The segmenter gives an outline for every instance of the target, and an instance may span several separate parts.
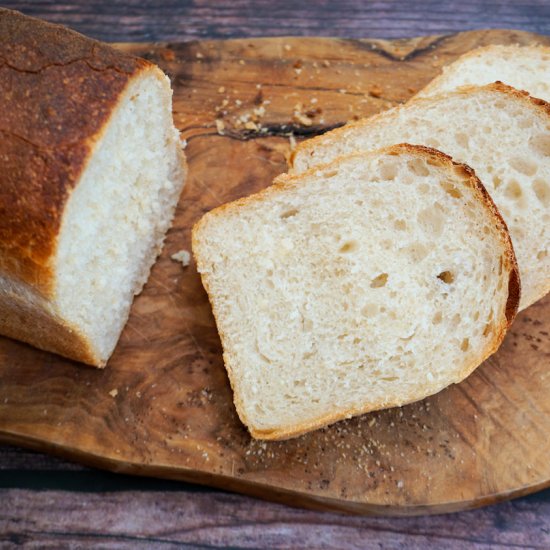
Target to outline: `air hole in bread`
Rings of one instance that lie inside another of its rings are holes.
[[[432,319],[432,323],[435,325],[440,324],[442,320],[443,316],[441,311],[437,311],[434,315]]]
[[[363,306],[361,310],[361,314],[367,317],[373,316],[377,314],[379,309],[377,305],[372,303],[368,303]]]
[[[476,321],[478,320],[480,316],[480,312],[478,311],[476,311],[473,316],[473,320]]]
[[[466,352],[469,348],[470,345],[469,340],[468,338],[464,338],[462,341],[461,345],[460,347],[461,351]]]
[[[342,253],[349,253],[354,251],[357,250],[358,246],[358,242],[354,240],[351,240],[346,242],[339,248],[339,252]]]
[[[440,184],[446,193],[447,193],[454,198],[461,198],[462,194],[460,190],[452,183],[448,181],[445,181]]]
[[[438,236],[442,233],[445,222],[445,216],[441,208],[437,202],[433,207],[426,208],[420,211],[417,216],[418,222],[422,225],[424,230],[429,232],[435,236]]]
[[[407,165],[410,170],[416,175],[424,177],[428,176],[430,172],[425,163],[422,159],[415,159],[408,161]]]
[[[530,147],[538,154],[544,156],[550,156],[550,135],[546,134],[537,134],[530,139],[529,142]]]
[[[486,324],[483,332],[483,336],[486,337],[493,331],[493,324],[494,323],[490,322]]]
[[[407,225],[405,221],[406,220],[398,219],[394,221],[394,227],[398,230],[406,230],[407,226]]]
[[[455,134],[455,139],[458,144],[459,145],[464,148],[468,148],[469,144],[469,139],[468,135],[462,132],[458,132],[456,133]]]
[[[495,190],[499,188],[502,183],[502,179],[500,176],[496,175],[494,175],[492,179],[493,187]]]
[[[550,188],[549,184],[545,181],[541,179],[536,179],[533,183],[533,189],[539,201],[546,207],[550,206]]]
[[[429,248],[425,245],[421,243],[414,243],[404,248],[404,250],[408,253],[410,257],[413,262],[420,262],[428,256],[429,252]]]
[[[533,120],[527,117],[519,117],[517,124],[517,127],[522,129],[529,128],[533,126]]]
[[[505,194],[510,198],[517,201],[521,198],[523,193],[520,185],[516,179],[512,179],[508,184],[505,190]]]
[[[387,273],[383,273],[372,279],[370,286],[372,288],[380,288],[385,286],[388,280],[388,275]]]
[[[329,179],[334,177],[338,175],[338,171],[336,170],[332,170],[324,172],[322,174],[324,178]]]
[[[280,215],[281,219],[284,219],[292,217],[298,214],[298,210],[294,208],[293,208],[284,212]]]
[[[452,272],[447,270],[440,273],[440,274],[436,277],[445,283],[450,284],[454,282],[454,276]]]
[[[381,179],[391,181],[395,179],[397,175],[397,167],[395,163],[387,161],[380,166],[380,175]]]
[[[398,380],[398,377],[392,376],[387,376],[385,377],[381,377],[381,380],[388,382],[392,382]]]
[[[430,191],[430,186],[426,184],[419,184],[417,190],[418,188],[419,193],[424,194],[428,194]]]
[[[548,251],[546,250],[542,250],[537,253],[537,259],[540,260],[544,259],[548,254]]]
[[[509,162],[512,167],[517,171],[522,174],[529,176],[533,176],[537,171],[537,165],[533,162],[525,158],[519,157],[512,157]]]

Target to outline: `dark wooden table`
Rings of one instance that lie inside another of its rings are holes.
[[[14,447],[0,446],[0,548],[10,548],[21,544],[36,547],[149,548],[153,547],[332,548],[499,548],[550,548],[550,491],[482,509],[445,516],[410,518],[365,518],[300,510],[188,484],[116,475],[91,469]],[[293,1],[199,0],[189,1],[167,0],[97,0],[61,3],[48,0],[2,2],[4,6],[70,26],[86,34],[107,41],[173,41],[254,36],[301,35],[395,38],[481,28],[513,28],[550,34],[550,4],[547,0],[439,1],[411,2],[406,0],[378,1],[342,0]]]

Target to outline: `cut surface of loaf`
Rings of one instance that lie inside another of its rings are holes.
[[[400,144],[384,150],[345,157],[297,176],[281,176],[275,185],[258,194],[221,207],[205,215],[193,229],[193,250],[199,271],[213,307],[238,413],[254,437],[265,439],[288,438],[352,415],[416,401],[463,379],[497,348],[517,310],[519,283],[510,237],[495,207],[472,171],[434,150]]]
[[[55,264],[56,278],[54,306],[60,316],[79,329],[93,344],[94,353],[103,364],[111,354],[128,317],[134,296],[140,292],[148,277],[150,269],[161,250],[165,234],[171,223],[184,179],[179,133],[173,126],[171,110],[171,90],[167,77],[154,68],[133,81],[120,99],[118,107],[96,147],[65,209]]]
[[[532,96],[550,102],[550,48],[542,46],[492,45],[478,48],[463,55],[454,62],[444,67],[442,72],[414,97],[424,97],[438,95],[468,85],[480,86],[499,81],[518,89],[527,91]]]
[[[1,44],[0,96],[5,99],[1,118],[3,134],[0,149],[0,333],[92,365],[104,366],[115,346],[128,317],[133,296],[140,291],[161,248],[165,232],[170,225],[185,176],[185,162],[171,112],[172,94],[168,78],[156,66],[125,54],[59,26],[45,23],[8,10],[0,10],[0,35],[7,37]]]
[[[415,100],[370,118],[356,122],[300,144],[294,153],[291,172],[297,173],[357,150],[367,150],[405,141],[433,147],[472,167],[494,200],[510,230],[522,278],[522,294],[520,309],[524,309],[545,295],[550,289],[550,134],[550,106],[544,102],[502,84],[492,84],[487,86],[466,88],[437,97]]]

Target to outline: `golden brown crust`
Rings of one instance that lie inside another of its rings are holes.
[[[64,206],[86,163],[91,150],[129,81],[151,64],[143,60],[129,56],[63,27],[31,18],[10,10],[0,9],[0,36],[9,38],[0,41],[0,97],[3,107],[0,112],[0,271],[8,276],[31,285],[46,297],[51,296],[53,282],[52,259],[54,255]]]
[[[22,292],[0,292],[0,334],[34,345],[39,342],[41,348],[87,364],[99,367],[105,367],[105,362],[95,355],[84,336],[75,327],[71,327],[65,322],[48,309],[48,304],[29,288],[24,297]],[[28,328],[31,323],[33,328]]]
[[[509,270],[509,281],[508,294],[503,319],[494,331],[494,338],[483,351],[462,369],[454,383],[460,382],[475,370],[483,361],[497,350],[517,313],[520,299],[520,284],[519,271],[514,251],[507,227],[493,201],[471,167],[455,161],[449,156],[433,148],[405,143],[383,148],[373,152],[360,152],[350,155],[339,157],[330,163],[319,165],[297,175],[284,174],[276,178],[273,185],[255,194],[221,206],[209,212],[194,225],[192,232],[192,248],[199,265],[201,260],[199,251],[199,233],[209,217],[222,214],[229,210],[238,209],[243,206],[264,200],[274,193],[300,185],[304,176],[313,175],[318,171],[329,170],[345,158],[361,157],[373,154],[391,154],[398,155],[406,153],[427,157],[428,162],[448,169],[452,168],[456,174],[460,175],[467,186],[473,189],[481,204],[485,206],[494,221],[504,247],[503,268]],[[405,397],[398,402],[374,403],[366,403],[359,407],[330,413],[310,421],[297,423],[291,426],[264,430],[254,428],[247,418],[240,396],[237,391],[227,349],[225,333],[220,329],[220,336],[224,353],[224,360],[234,397],[234,403],[241,421],[246,425],[254,438],[269,440],[281,440],[299,436],[309,431],[326,426],[337,421],[376,410],[404,405],[419,400],[419,397]],[[219,313],[212,297],[208,277],[201,273],[201,279],[207,292],[218,328]],[[431,394],[436,393],[444,388],[434,388]]]

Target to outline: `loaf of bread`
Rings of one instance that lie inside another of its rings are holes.
[[[494,200],[509,228],[520,268],[522,283],[521,309],[525,308],[545,295],[550,289],[550,134],[550,105],[505,85],[497,83],[482,87],[463,88],[456,92],[431,98],[418,99],[370,118],[356,122],[300,144],[293,154],[292,171],[297,173],[358,150],[367,150],[405,141],[433,147],[472,167]]]
[[[542,46],[492,45],[470,51],[443,68],[442,74],[435,78],[414,97],[425,97],[437,95],[468,85],[484,85],[499,81],[518,89],[527,91],[532,96],[550,102],[550,48]]]
[[[399,144],[383,150],[344,157],[296,176],[281,175],[273,186],[260,193],[223,206],[206,214],[193,229],[193,252],[212,305],[224,350],[224,359],[233,390],[238,414],[255,438],[284,439],[353,415],[419,400],[463,379],[498,347],[517,310],[519,286],[518,272],[508,232],[492,201],[471,170],[433,149]]]
[[[12,11],[0,9],[0,135],[0,333],[91,365],[104,366],[115,346],[128,316],[134,295],[139,293],[161,248],[184,182],[185,165],[178,132],[174,127],[171,112],[171,90],[169,80],[156,66],[59,26],[49,24]]]

